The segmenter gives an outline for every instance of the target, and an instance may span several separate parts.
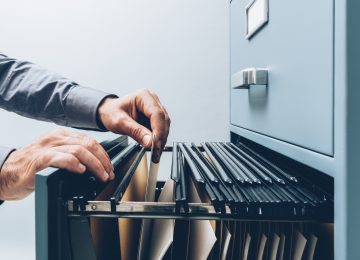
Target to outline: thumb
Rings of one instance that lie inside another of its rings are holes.
[[[139,143],[144,147],[146,147],[150,148],[152,144],[152,132],[147,128],[136,122],[136,121],[129,117],[128,119],[123,122],[124,132],[124,134],[128,135],[138,142]]]

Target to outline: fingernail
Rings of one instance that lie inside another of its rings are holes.
[[[110,180],[111,180],[115,179],[115,175],[114,171],[111,171],[109,175],[110,176]]]
[[[103,177],[104,181],[108,180],[109,178],[109,174],[105,171],[104,170]]]
[[[152,145],[151,144],[152,139],[150,135],[146,134],[142,139],[142,141],[143,145],[148,146]]]
[[[79,171],[81,172],[85,172],[86,168],[83,164],[79,164],[78,167]]]

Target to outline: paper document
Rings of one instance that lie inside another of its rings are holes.
[[[153,163],[152,160],[155,142],[155,136],[153,136],[152,143],[150,158],[150,167],[148,175],[148,181],[146,189],[145,198],[144,202],[154,202],[155,198],[155,194],[158,174],[158,171],[160,163]],[[149,240],[152,227],[153,221],[152,219],[143,219],[142,221],[140,239],[139,243],[138,258],[139,260],[143,260],[147,259],[147,253],[149,249]]]
[[[171,219],[155,219],[153,223],[153,227],[150,241],[149,254],[148,259],[153,260],[158,260],[162,259],[169,248],[173,241],[175,220]],[[159,202],[174,202],[174,181],[170,179],[165,184],[159,198]]]
[[[276,260],[277,255],[279,246],[280,238],[280,237],[277,233],[273,233],[271,246],[270,251],[270,260]]]
[[[188,260],[192,260],[192,259],[196,260],[207,259],[216,241],[215,233],[210,221],[208,220],[191,220],[190,223],[189,250],[188,248]],[[200,197],[191,178],[189,178],[189,198],[191,202],[195,202],[200,203],[201,201]]]
[[[226,260],[226,257],[227,255],[230,242],[231,236],[230,232],[228,230],[224,224],[223,229],[223,243],[221,255],[221,260]]]
[[[258,255],[257,259],[260,260],[262,260],[263,259],[264,251],[267,240],[267,236],[264,234],[262,234],[260,241],[259,247],[258,250]]]
[[[295,240],[294,245],[293,258],[291,259],[296,260],[301,260],[304,251],[305,245],[306,247],[307,240],[300,232],[296,230],[295,232],[295,236],[294,240]]]

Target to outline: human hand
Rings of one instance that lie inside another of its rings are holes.
[[[170,125],[171,121],[166,110],[160,101],[157,95],[149,90],[144,89],[120,98],[106,98],[99,107],[98,114],[101,121],[107,130],[115,133],[129,135],[144,147],[150,147],[152,143],[152,135],[155,137],[154,150],[152,161],[156,163],[159,162],[163,147],[166,145]]]
[[[40,171],[48,167],[55,167],[65,169],[75,173],[81,174],[88,170],[95,176],[102,181],[107,181],[115,177],[109,156],[98,142],[94,139],[84,135],[72,133],[64,130],[58,130],[50,134],[41,137],[33,143],[12,152],[6,160],[3,165],[0,172],[0,200],[15,200],[24,198],[31,193],[34,189],[35,174]]]

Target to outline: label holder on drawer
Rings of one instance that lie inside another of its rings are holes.
[[[248,40],[260,30],[264,25],[268,23],[269,17],[269,5],[268,0],[254,0],[249,3],[245,10],[246,24],[246,39],[249,39]]]

